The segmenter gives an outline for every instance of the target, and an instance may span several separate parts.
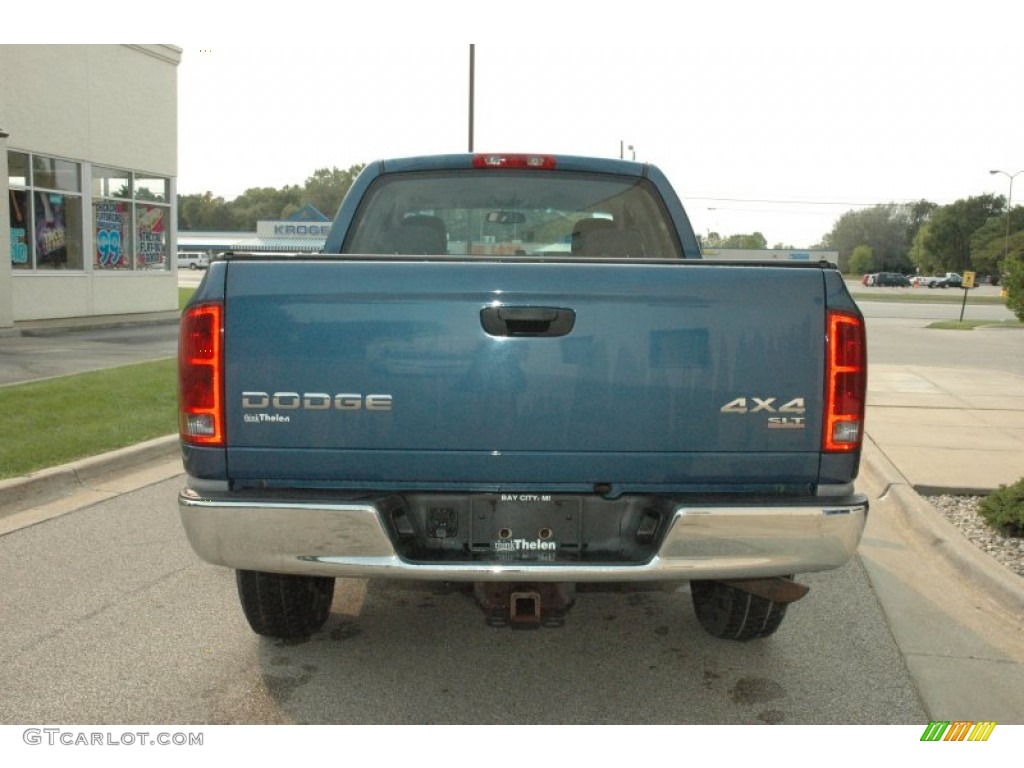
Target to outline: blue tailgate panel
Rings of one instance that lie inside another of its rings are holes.
[[[815,483],[818,474],[824,345],[824,290],[821,270],[669,264],[521,263],[451,261],[238,261],[228,264],[225,385],[229,474],[233,479],[320,483],[347,487],[587,487],[596,484],[720,489],[740,477],[745,484]],[[480,310],[496,306],[571,309],[576,323],[566,335],[497,337],[484,332]]]

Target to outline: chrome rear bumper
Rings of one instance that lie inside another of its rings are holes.
[[[757,578],[826,570],[841,566],[853,556],[861,537],[869,508],[863,495],[842,499],[808,499],[780,505],[769,503],[749,507],[732,504],[675,505],[668,529],[656,555],[645,563],[503,561],[411,562],[400,557],[381,519],[382,510],[372,501],[332,503],[302,498],[234,498],[231,494],[204,495],[187,488],[179,494],[179,509],[184,527],[194,551],[206,562],[238,569],[336,577],[383,577],[451,581],[595,582]]]

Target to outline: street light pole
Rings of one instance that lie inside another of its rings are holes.
[[[1012,197],[1013,181],[1015,177],[1024,171],[1018,171],[1012,174],[1001,170],[990,170],[990,174],[1001,174],[1009,177],[1009,189],[1007,202],[1006,223],[1006,229],[1004,251],[1004,261],[1008,257],[1010,226],[1010,213],[1012,205]]]

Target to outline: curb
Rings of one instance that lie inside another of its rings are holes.
[[[34,321],[21,321],[16,323],[10,335],[28,337],[48,337],[71,333],[110,329],[130,328],[146,326],[178,324],[181,312],[174,310],[161,312],[143,313],[129,315],[93,316],[89,317]]]
[[[956,526],[944,517],[914,489],[905,476],[893,465],[869,435],[862,456],[862,469],[876,478],[883,496],[890,496],[904,526],[914,538],[917,545],[938,555],[957,573],[971,581],[1001,607],[1017,616],[1024,615],[1024,579],[1016,575],[975,547]]]
[[[179,455],[179,436],[175,433],[131,446],[36,472],[26,476],[0,481],[0,519],[23,510],[84,489],[97,479],[138,467],[149,462],[171,459]]]

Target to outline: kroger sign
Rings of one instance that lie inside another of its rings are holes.
[[[258,221],[257,226],[257,235],[261,237],[305,237],[326,238],[331,228],[331,224],[315,223],[268,221]]]

